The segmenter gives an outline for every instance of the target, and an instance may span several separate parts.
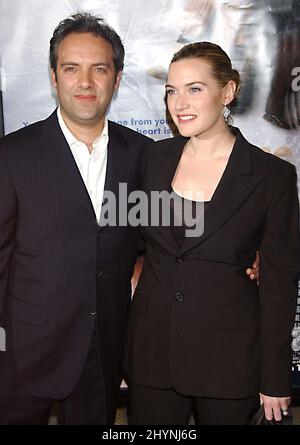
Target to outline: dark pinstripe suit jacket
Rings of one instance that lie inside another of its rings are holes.
[[[2,363],[7,356],[13,359],[21,389],[27,394],[61,400],[71,392],[79,378],[88,350],[97,310],[99,322],[101,348],[100,353],[106,388],[110,394],[118,388],[120,381],[123,342],[131,291],[130,280],[136,256],[136,230],[128,227],[109,227],[101,228],[97,225],[93,207],[73,157],[60,129],[55,111],[49,118],[6,136],[0,142],[0,319],[7,329],[7,353],[2,353]],[[117,193],[119,182],[127,182],[129,192],[139,187],[139,166],[142,149],[149,139],[125,127],[109,122],[108,161],[105,188]]]

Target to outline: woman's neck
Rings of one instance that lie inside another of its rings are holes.
[[[232,150],[235,141],[235,137],[230,130],[228,126],[224,129],[213,134],[202,134],[198,136],[192,136],[189,140],[186,146],[185,150],[188,155],[203,159],[212,158],[216,158],[226,156],[228,156]]]

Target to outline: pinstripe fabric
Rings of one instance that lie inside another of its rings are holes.
[[[101,228],[97,225],[93,207],[69,148],[61,132],[54,112],[49,118],[6,136],[0,143],[0,320],[11,327],[7,334],[10,347],[5,357],[13,357],[22,393],[53,399],[63,399],[69,395],[77,383],[85,362],[97,311],[101,361],[107,394],[114,404],[112,395],[116,393],[121,377],[121,364],[124,333],[127,319],[127,309],[130,298],[130,279],[136,255],[136,233],[134,229],[123,227],[109,227]],[[109,122],[109,133],[108,160],[105,189],[115,191],[119,182],[127,182],[129,192],[139,186],[139,163],[142,150],[149,139],[131,130]],[[9,266],[9,273],[3,274]]]

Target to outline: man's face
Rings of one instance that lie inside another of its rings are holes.
[[[105,114],[114,93],[118,88],[121,76],[121,72],[116,74],[113,59],[113,48],[107,41],[102,38],[89,33],[71,33],[61,42],[58,48],[58,55],[56,76],[52,70],[52,78],[53,84],[56,89],[59,102],[62,114],[67,124],[73,124],[77,126],[92,127],[103,124]]]

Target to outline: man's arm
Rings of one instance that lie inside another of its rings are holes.
[[[14,239],[15,225],[17,205],[16,195],[12,180],[6,160],[0,146],[0,321],[1,323],[2,313],[7,293],[7,278],[10,255],[13,247]]]

